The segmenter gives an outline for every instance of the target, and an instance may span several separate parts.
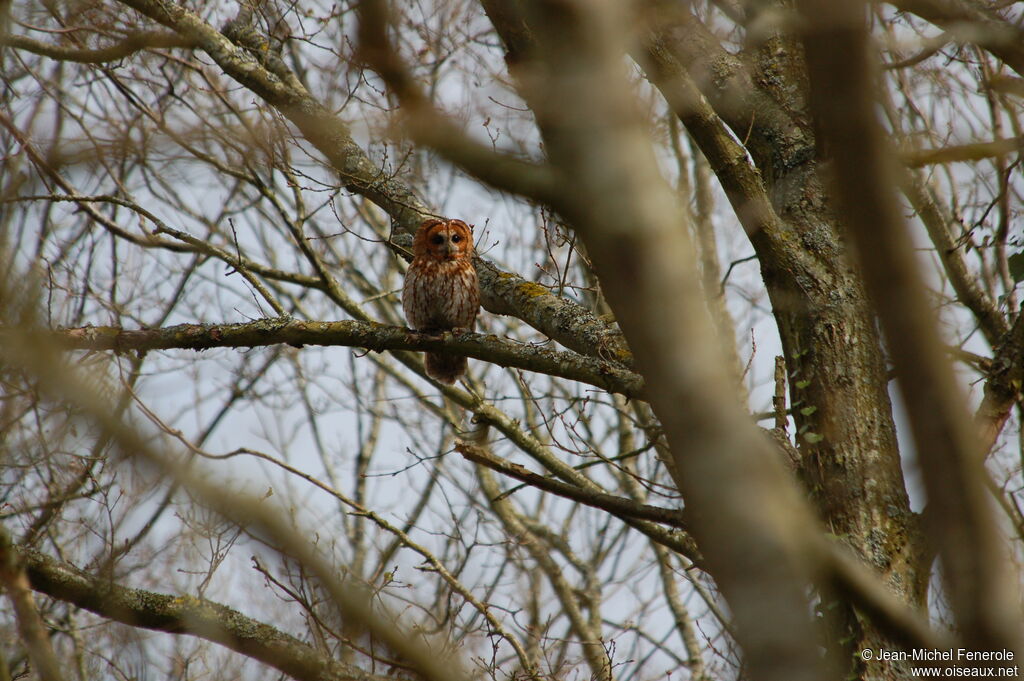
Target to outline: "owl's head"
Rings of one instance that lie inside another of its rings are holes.
[[[429,257],[441,260],[450,260],[467,259],[472,256],[473,249],[472,226],[458,219],[427,219],[418,229],[414,239],[413,247],[414,257]]]

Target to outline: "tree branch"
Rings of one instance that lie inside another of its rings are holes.
[[[0,345],[5,365],[24,371],[49,395],[76,408],[125,454],[149,466],[190,492],[199,503],[271,544],[283,555],[297,561],[321,584],[329,599],[348,618],[416,668],[423,678],[433,681],[452,681],[470,678],[458,657],[431,645],[430,637],[422,631],[413,634],[399,623],[399,618],[360,582],[339,572],[285,516],[281,509],[249,494],[235,493],[211,481],[193,468],[184,465],[151,446],[151,439],[128,425],[106,399],[106,394],[80,378],[75,369],[62,356],[51,334],[34,334],[28,331],[31,315],[18,315],[25,324],[0,337]],[[205,612],[198,609],[199,625],[205,625],[198,634],[210,639],[222,635],[219,625],[222,618],[204,619]],[[224,643],[249,644],[252,620],[242,623]],[[315,665],[310,669],[312,679],[322,667]],[[95,607],[105,607],[111,602],[105,597]],[[303,658],[289,657],[287,661],[301,663]],[[253,654],[263,654],[267,651],[259,646]],[[115,616],[119,610],[113,607],[109,616]],[[0,294],[6,292],[0,282]]]
[[[960,0],[889,0],[891,4],[899,9],[912,13],[946,30],[957,34],[958,40],[973,42],[1003,61],[1020,75],[1024,75],[1024,30],[999,15],[996,11],[986,8],[982,4]]]
[[[744,143],[769,185],[773,184],[773,179],[785,176],[794,168],[813,158],[814,142],[809,130],[805,130],[794,117],[759,86],[743,58],[724,49],[719,39],[684,4],[669,0],[644,0],[649,30],[643,39],[648,61],[659,63],[664,70],[673,62],[685,69],[715,111]]]
[[[43,681],[63,681],[63,677],[53,651],[47,632],[36,608],[23,565],[6,528],[0,527],[0,584],[6,592],[14,611],[19,635],[26,648],[36,672]]]
[[[869,617],[896,642],[908,649],[947,650],[958,646],[949,633],[932,630],[926,616],[913,610],[889,592],[880,580],[880,576],[852,555],[847,548],[827,538],[821,538],[821,548],[824,554],[824,575],[838,591],[845,594]]]
[[[954,240],[951,230],[955,222],[948,208],[939,202],[932,187],[928,185],[923,171],[907,169],[900,176],[902,191],[913,207],[928,233],[957,297],[974,315],[989,345],[995,349],[1000,339],[1009,329],[1008,324],[991,295],[983,289],[977,278],[968,268],[963,256],[963,249]]]
[[[32,588],[55,599],[70,603],[101,616],[127,625],[176,634],[188,634],[213,642],[270,666],[296,679],[307,681],[381,681],[381,677],[374,676],[357,668],[323,656],[310,646],[275,628],[219,603],[189,597],[175,596],[126,587],[90,575],[69,564],[60,562],[33,550],[21,549],[20,555]]]
[[[757,168],[748,160],[747,149],[730,133],[722,119],[701,92],[693,78],[677,59],[674,48],[676,37],[672,37],[661,27],[651,26],[641,50],[634,51],[634,56],[707,158],[745,232],[761,254],[771,254],[773,260],[786,263],[787,267],[806,269],[811,265],[800,261],[803,252],[787,247],[791,239],[771,202],[765,182]]]
[[[0,45],[23,50],[59,61],[67,61],[91,64],[99,64],[120,60],[142,50],[151,49],[183,47],[196,47],[195,43],[174,33],[155,31],[141,31],[128,34],[124,40],[109,46],[95,49],[75,48],[51,44],[39,41],[20,35],[0,35]]]
[[[580,488],[531,471],[520,465],[505,461],[478,447],[465,442],[455,444],[455,449],[468,460],[485,466],[505,476],[510,477],[547,492],[607,511],[616,516],[644,519],[682,529],[686,529],[682,511],[639,503],[631,499],[610,494]]]
[[[391,21],[386,2],[359,2],[358,55],[379,74],[400,101],[403,128],[415,142],[433,149],[459,167],[492,186],[550,205],[557,205],[560,196],[566,189],[550,165],[533,163],[494,151],[470,138],[452,119],[436,108],[423,92],[392,45],[388,35]]]
[[[337,116],[312,97],[299,80],[287,72],[284,79],[266,68],[247,50],[234,44],[220,32],[180,5],[164,0],[120,0],[126,5],[171,29],[206,52],[225,73],[280,111],[327,160],[340,174],[347,189],[366,197],[387,212],[399,227],[413,234],[424,218],[433,214],[406,184],[386,175],[353,140],[349,127]],[[630,352],[622,339],[584,307],[562,298],[521,278],[490,265],[493,272],[480,272],[482,302],[487,310],[514,316],[567,347],[585,354],[607,351],[621,362]],[[500,294],[524,290],[524,294],[505,298]],[[603,342],[596,345],[591,342],[594,335],[603,336]],[[553,317],[547,312],[558,308],[562,313]],[[589,337],[576,335],[583,328]],[[500,280],[500,291],[491,287]]]
[[[89,350],[111,350],[118,352],[176,349],[202,350],[219,347],[255,347],[281,344],[359,347],[379,352],[387,350],[438,351],[450,352],[508,367],[513,367],[582,382],[633,398],[643,398],[645,381],[642,377],[615,363],[574,353],[503,341],[494,336],[471,333],[435,335],[417,333],[408,329],[369,322],[349,321],[325,322],[295,320],[288,318],[269,318],[246,323],[228,324],[186,324],[156,329],[127,330],[115,327],[84,327],[54,331],[57,341],[66,349]]]
[[[933,149],[908,150],[902,154],[904,163],[913,168],[929,165],[953,162],[975,161],[1024,151],[1024,135],[1015,138],[998,139],[987,142],[980,142],[949,146]]]
[[[738,409],[729,375],[703,301],[685,214],[658,169],[647,131],[637,119],[630,88],[623,75],[624,23],[632,20],[624,3],[522,2],[481,1],[507,49],[507,62],[538,122],[550,162],[575,183],[575,191],[566,193],[560,209],[586,245],[588,256],[601,277],[604,292],[647,380],[651,404],[662,425],[671,450],[672,472],[686,504],[694,536],[736,619],[736,638],[744,653],[745,673],[759,681],[816,681],[826,677],[820,655],[810,653],[805,643],[816,636],[807,611],[805,590],[815,566],[805,551],[808,535],[818,532],[807,505],[781,467],[770,444]]]
[[[903,394],[922,469],[935,531],[931,533],[940,551],[950,601],[966,643],[981,650],[1016,649],[1019,644],[1016,584],[1007,570],[1008,556],[987,499],[984,469],[977,436],[964,407],[965,401],[947,360],[910,238],[891,188],[897,184],[891,151],[876,117],[872,58],[863,2],[834,3],[827,0],[801,0],[797,3],[810,28],[803,34],[811,86],[811,102],[821,134],[834,154],[833,186],[841,214],[887,340]]]

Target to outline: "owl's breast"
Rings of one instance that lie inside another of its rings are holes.
[[[413,261],[407,273],[403,290],[402,302],[407,320],[412,328],[423,331],[445,330],[457,327],[472,328],[479,308],[479,290],[476,272],[470,259],[440,260],[430,258],[418,258]]]

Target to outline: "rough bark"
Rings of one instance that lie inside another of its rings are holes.
[[[827,138],[834,154],[832,182],[848,233],[885,332],[906,402],[929,499],[928,521],[936,526],[932,533],[943,560],[943,574],[953,610],[966,642],[978,650],[1013,650],[1020,644],[1017,605],[1019,598],[1007,568],[1009,559],[994,520],[984,481],[986,476],[976,437],[938,334],[936,321],[914,257],[912,240],[901,219],[893,188],[898,186],[889,152],[875,114],[874,84],[863,2],[833,4],[825,0],[801,0],[800,6],[811,27],[804,36],[810,68],[812,102],[820,130]]]
[[[827,527],[883,576],[891,589],[909,604],[924,608],[928,574],[916,519],[909,506],[897,446],[881,342],[859,273],[850,264],[827,193],[819,178],[819,156],[805,103],[801,56],[792,43],[774,35],[747,53],[747,61],[726,52],[700,22],[671,4],[653,3],[657,18],[641,61],[649,65],[648,72],[710,159],[756,251],[784,349],[803,478]],[[845,604],[839,617],[846,653],[882,646],[883,638]],[[745,149],[718,129],[724,120],[737,138],[747,141]],[[750,168],[742,152],[749,151],[757,168]],[[691,82],[699,84],[706,101],[698,97]]]

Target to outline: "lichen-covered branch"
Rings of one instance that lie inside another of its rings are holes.
[[[630,368],[634,367],[634,359],[624,337],[617,327],[601,320],[586,308],[568,299],[552,294],[546,287],[504,270],[485,259],[476,256],[474,262],[480,283],[482,308],[493,314],[513,316],[520,319],[562,345],[581,354],[615,361]],[[410,236],[402,234],[392,237],[391,246],[408,260],[412,241]]]
[[[301,681],[377,681],[382,678],[322,655],[312,647],[273,627],[248,617],[225,605],[192,597],[175,596],[126,587],[91,575],[33,550],[21,549],[20,554],[30,583],[33,589],[52,598],[70,603],[106,618],[132,626],[178,634],[188,634],[211,641],[268,665]]]
[[[387,212],[396,225],[411,234],[431,212],[407,185],[386,173],[354,142],[348,125],[314,98],[292,74],[284,80],[266,68],[247,50],[234,44],[222,33],[182,6],[163,0],[121,0],[124,4],[171,29],[206,52],[226,74],[248,88],[284,115],[339,173],[347,189],[366,197]],[[629,361],[626,345],[613,331],[585,308],[540,287],[531,288],[529,294],[506,297],[502,293],[517,292],[530,282],[493,268],[494,272],[481,272],[480,282],[484,307],[491,311],[516,317],[569,348],[589,354],[604,352],[621,361]],[[605,339],[595,346],[592,341],[596,334]],[[562,313],[553,317],[547,313],[557,309]],[[496,283],[504,283],[499,289],[491,288]]]
[[[157,329],[127,330],[115,327],[82,327],[55,332],[59,343],[67,349],[110,350],[120,352],[177,349],[203,350],[220,347],[250,347],[286,344],[295,346],[312,345],[334,345],[364,348],[378,352],[387,350],[446,351],[508,367],[518,368],[582,382],[634,398],[643,398],[644,382],[642,377],[613,362],[569,352],[513,343],[499,339],[495,336],[470,333],[435,335],[417,333],[408,329],[369,322],[349,321],[323,322],[298,320],[287,318],[270,318],[247,323],[231,324],[185,324]]]

